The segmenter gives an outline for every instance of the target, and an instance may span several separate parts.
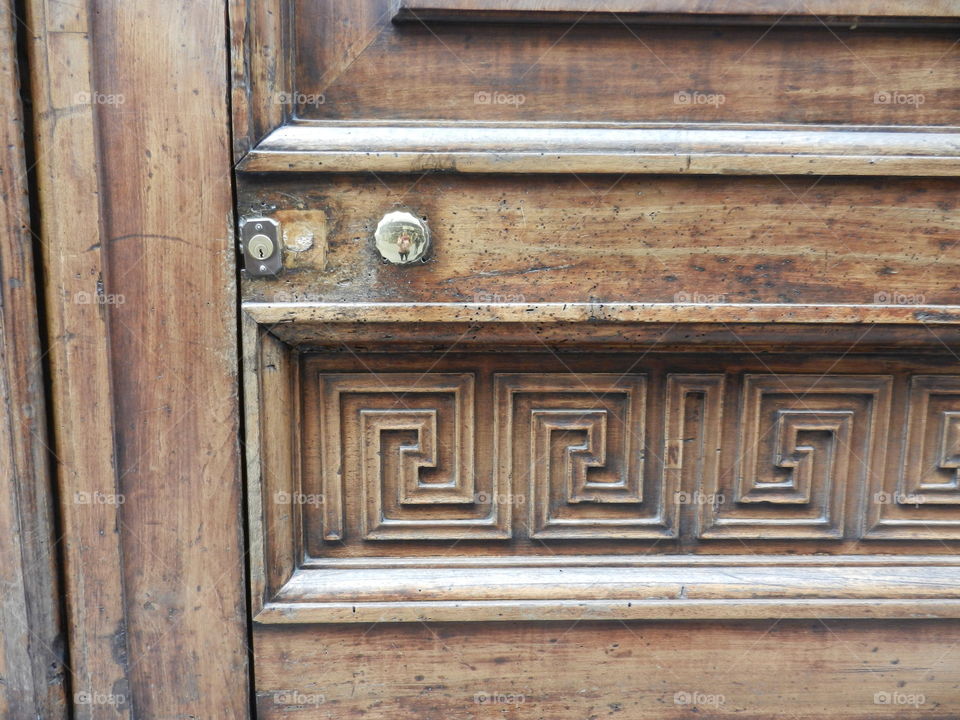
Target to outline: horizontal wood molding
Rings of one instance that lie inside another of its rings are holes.
[[[471,173],[643,173],[757,175],[778,174],[932,176],[960,175],[960,133],[946,127],[941,131],[774,127],[595,127],[477,126],[355,125],[285,125],[273,131],[243,159],[239,169],[254,172],[407,172],[431,170]]]
[[[267,325],[298,323],[455,323],[532,323],[545,324],[591,322],[619,324],[642,323],[754,323],[847,324],[876,323],[900,325],[960,324],[960,306],[855,305],[745,304],[659,303],[339,303],[305,302],[262,303],[246,302],[242,307],[256,322]]]
[[[867,0],[735,0],[720,3],[707,0],[401,0],[394,17],[395,21],[512,21],[557,22],[580,21],[689,23],[693,22],[726,23],[737,22],[752,23],[773,22],[793,24],[874,24],[884,21],[894,26],[917,25],[954,20],[960,17],[960,4],[951,0],[944,0],[922,3],[899,0],[873,2]]]
[[[473,567],[318,569],[300,569],[255,618],[260,623],[449,621],[600,619],[732,619],[787,617],[874,618],[882,617],[939,618],[960,617],[960,571],[955,558],[897,558],[896,562],[878,564],[863,559],[831,558],[815,563],[792,564],[792,558],[767,558],[767,565],[741,563],[741,558],[716,559],[710,565],[683,561],[606,565],[584,558],[585,564],[543,564]]]

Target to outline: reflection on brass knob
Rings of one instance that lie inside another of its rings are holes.
[[[375,241],[377,250],[383,258],[393,264],[404,265],[418,262],[425,259],[430,244],[429,231],[426,225],[422,220],[411,213],[402,211],[395,211],[387,214],[380,220],[375,232]]]

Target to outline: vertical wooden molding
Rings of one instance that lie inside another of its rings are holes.
[[[97,107],[105,228],[103,240],[110,261],[105,288],[111,328],[111,354],[118,470],[125,501],[122,514],[123,570],[127,599],[131,686],[138,718],[244,718],[249,712],[246,639],[245,560],[242,527],[236,275],[233,230],[232,157],[230,144],[226,1],[193,3],[146,0],[99,0],[93,28],[94,83],[102,101]]]
[[[34,0],[30,4],[38,157],[55,418],[66,544],[66,570],[75,692],[91,693],[74,705],[76,718],[243,717],[249,716],[238,429],[239,417],[226,46],[226,3],[98,2],[94,8]]]
[[[279,0],[228,0],[231,43],[231,93],[234,147],[234,159],[238,161],[265,135],[285,120],[295,94],[288,66],[289,41],[287,37],[287,4]]]
[[[9,3],[0,4],[0,144],[0,201],[3,229],[0,233],[0,411],[0,629],[0,718],[66,718],[62,625],[56,564],[50,470],[48,461],[43,381],[28,200],[23,127],[17,59],[15,18]]]
[[[86,6],[67,6],[47,0],[29,2],[30,52],[45,285],[55,433],[64,545],[72,688],[76,718],[132,718],[127,670],[128,659],[120,537],[121,505],[116,469],[112,387],[110,372],[108,308],[101,302],[105,269],[96,132],[97,115],[91,76],[91,30]]]

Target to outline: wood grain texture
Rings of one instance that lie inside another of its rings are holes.
[[[957,141],[955,2],[905,3],[614,1],[595,14],[576,0],[409,0],[290,0],[289,112],[238,166],[238,214],[274,217],[284,224],[284,272],[277,278],[242,277],[250,457],[257,709],[262,717],[589,718],[638,717],[952,718],[958,705],[951,640],[957,629],[956,519],[958,303],[954,254]],[[400,268],[382,262],[370,237],[382,215],[405,208],[429,223],[433,245],[426,263]],[[267,77],[249,86],[261,103],[275,83]],[[930,502],[912,503],[895,494],[929,489]]]
[[[882,536],[899,541],[957,540],[958,513],[950,479],[911,487],[901,479],[913,477],[916,460],[900,458],[916,444],[918,418],[930,418],[932,447],[923,454],[953,466],[956,441],[948,422],[960,408],[950,354],[912,358],[880,353],[807,355],[802,361],[787,353],[667,353],[660,350],[535,352],[531,347],[509,358],[502,351],[416,351],[407,353],[299,352],[290,348],[281,362],[270,361],[270,376],[282,367],[299,398],[296,423],[290,419],[290,402],[274,400],[262,388],[258,419],[266,448],[280,438],[302,465],[262,464],[264,502],[282,503],[302,524],[302,555],[286,570],[332,558],[429,557],[451,552],[494,557],[592,552],[626,555],[637,552],[766,553],[789,547],[798,552],[869,553],[882,549],[859,541],[873,533],[875,507],[898,513],[899,523],[915,525],[912,532]],[[281,521],[278,532],[264,527],[266,544],[283,544],[289,523]],[[919,545],[903,542],[882,546],[883,552],[916,552]],[[902,412],[914,418],[908,430],[896,421]],[[512,524],[494,521],[512,512]]]
[[[729,564],[696,565],[683,559],[659,564],[637,560],[605,565],[586,555],[567,565],[542,566],[533,561],[504,567],[479,559],[465,567],[348,569],[343,567],[298,571],[254,619],[260,624],[280,624],[437,621],[466,622],[601,619],[729,619],[803,617],[836,618],[960,618],[959,568],[954,564],[941,565],[905,557],[900,565],[835,563],[833,557],[817,565],[791,566],[789,557],[768,558],[767,565],[743,565],[728,557]]]
[[[289,44],[289,20],[287,16],[288,3],[278,0],[228,0],[230,39],[230,87],[232,112],[234,159],[238,160],[272,129],[282,123],[291,110],[293,93],[288,72]]]
[[[133,717],[121,535],[122,489],[116,464],[115,393],[111,376],[111,329],[104,278],[108,275],[108,249],[103,242],[107,234],[102,208],[102,159],[98,154],[98,118],[92,98],[100,89],[92,77],[94,28],[87,7],[67,11],[61,4],[39,0],[28,5],[31,34],[30,57],[41,227],[53,414],[61,522],[64,536],[65,584],[74,716],[82,720]],[[102,702],[77,702],[78,697],[103,698]]]
[[[900,26],[955,19],[960,16],[960,6],[952,0],[941,0],[921,4],[904,0],[878,2],[867,0],[818,0],[814,1],[786,0],[744,0],[718,3],[706,0],[540,0],[402,0],[394,19],[413,21],[441,20],[452,21],[475,21],[480,20],[546,22],[553,21],[660,22],[713,23],[734,22],[808,24],[860,25],[883,20],[885,25]]]
[[[957,530],[951,509],[959,504],[957,472],[957,413],[954,406],[960,395],[960,383],[946,378],[918,374],[911,381],[907,403],[905,450],[898,475],[891,477],[873,477],[869,524],[871,537],[895,537],[922,538]]]
[[[230,168],[223,6],[101,2],[94,13],[39,1],[30,4],[38,155],[55,417],[66,552],[73,688],[77,693],[76,718],[151,717],[243,717],[247,715],[244,592],[240,505]]]
[[[701,537],[842,537],[863,527],[856,510],[869,502],[865,495],[871,478],[885,474],[886,445],[890,441],[892,376],[748,374],[743,377],[736,470],[705,478],[701,493],[716,500],[701,504],[702,518]],[[723,484],[721,478],[732,474],[737,480]]]
[[[23,116],[21,107],[15,21],[11,6],[0,5],[0,228],[0,274],[0,396],[3,410],[0,414],[0,646],[0,717],[66,719],[65,642],[55,544],[54,506],[48,449],[43,373],[35,282],[35,262],[29,209]]]
[[[411,716],[433,719],[470,720],[507,717],[519,720],[618,717],[658,720],[697,717],[761,720],[777,717],[811,720],[840,717],[861,720],[952,719],[960,700],[956,686],[957,656],[949,641],[958,633],[957,621],[917,621],[905,623],[815,621],[775,621],[718,623],[628,622],[486,623],[465,628],[454,623],[409,623],[258,629],[258,710],[263,717],[326,720],[363,717],[373,720]]]
[[[958,576],[952,560],[957,508],[937,503],[939,524],[908,499],[896,499],[894,509],[923,532],[874,534],[872,508],[888,502],[875,494],[874,479],[896,483],[915,429],[895,426],[896,416],[930,415],[930,392],[936,395],[935,413],[956,412],[955,375],[929,373],[953,369],[953,356],[833,355],[637,353],[487,354],[477,352],[311,353],[281,344],[263,330],[246,336],[264,349],[249,378],[257,393],[257,418],[247,441],[264,458],[248,467],[260,510],[252,527],[255,571],[271,588],[256,612],[259,623],[458,621],[574,619],[804,617],[956,617],[960,606],[951,593]],[[491,508],[514,515],[501,534],[490,534]],[[943,436],[937,424],[935,453],[953,458],[953,434]],[[472,462],[476,484],[471,498],[459,479]],[[430,493],[441,493],[445,503],[431,503]],[[649,568],[675,567],[661,577]]]
[[[298,101],[293,117],[312,120],[488,121],[517,125],[531,122],[804,123],[916,126],[960,124],[958,90],[952,82],[960,56],[952,29],[891,31],[869,28],[825,27],[820,13],[812,18],[810,27],[792,27],[775,17],[761,26],[720,27],[587,24],[580,13],[563,23],[384,23],[395,6],[393,0],[295,0],[292,75]],[[353,38],[345,63],[330,57],[328,26]]]
[[[414,323],[433,324],[452,323],[509,325],[518,323],[536,325],[590,323],[606,323],[624,326],[632,324],[681,322],[718,323],[740,323],[827,324],[952,325],[960,323],[960,306],[828,304],[818,305],[762,303],[599,303],[555,302],[533,303],[520,302],[432,303],[360,302],[356,303],[294,302],[246,302],[243,310],[256,322],[272,326],[283,335],[283,326],[325,324]]]
[[[751,128],[690,127],[680,128],[503,127],[477,126],[387,126],[357,125],[288,125],[277,128],[244,157],[241,168],[253,172],[404,172],[455,171],[461,173],[640,173],[751,175],[865,175],[950,176],[960,174],[960,135],[950,132],[880,131],[858,128],[843,130],[825,128],[785,129],[772,126]]]
[[[248,715],[243,546],[241,508],[235,272],[232,227],[225,3],[167,3],[112,1],[98,3],[94,46],[97,89],[124,98],[122,105],[98,107],[98,128],[102,164],[105,231],[99,239],[108,250],[109,268],[104,280],[107,293],[125,299],[108,307],[117,464],[125,500],[121,529],[123,551],[122,576],[126,587],[131,689],[139,717],[244,717]]]
[[[431,173],[375,174],[308,176],[246,174],[238,191],[241,214],[287,212],[288,221],[322,211],[329,220],[314,233],[326,241],[302,252],[288,252],[280,279],[249,279],[245,285],[245,300],[304,299],[327,303],[598,303],[758,304],[957,305],[955,237],[958,231],[956,179],[576,175],[512,176]],[[373,232],[382,215],[399,206],[427,219],[433,245],[427,262],[404,267],[383,263],[374,247]],[[736,311],[704,310],[726,321],[736,321]],[[499,312],[523,312],[517,305]]]
[[[751,350],[802,353],[846,352],[857,356],[873,352],[895,352],[907,346],[919,353],[957,352],[959,340],[956,327],[950,324],[887,324],[871,323],[865,327],[827,322],[790,323],[642,322],[547,323],[443,322],[421,323],[412,320],[402,335],[397,334],[397,324],[390,322],[365,322],[362,318],[353,322],[343,319],[331,322],[283,323],[272,326],[271,331],[286,343],[301,349],[342,351],[345,347],[357,352],[418,351],[425,349],[494,350],[510,347],[519,352],[542,350],[544,346],[553,349],[575,349],[594,352],[628,350],[645,343],[663,351],[686,352]]]

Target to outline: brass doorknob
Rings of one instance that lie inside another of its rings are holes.
[[[430,244],[429,230],[425,222],[410,212],[395,211],[385,214],[378,224],[375,233],[375,242],[377,250],[384,259],[392,264],[405,265],[425,260]]]

